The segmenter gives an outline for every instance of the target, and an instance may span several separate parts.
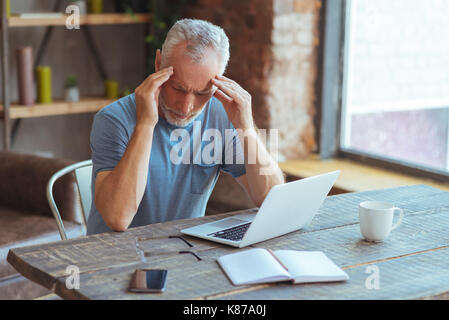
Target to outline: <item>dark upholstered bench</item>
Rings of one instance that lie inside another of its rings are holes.
[[[71,161],[10,152],[0,152],[0,299],[32,299],[50,293],[48,289],[34,283],[18,274],[15,269],[10,266],[6,260],[7,255],[10,248],[25,246],[56,241],[60,241],[60,236],[57,229],[55,220],[49,207],[46,196],[46,185],[52,175],[57,171],[73,163]],[[74,175],[67,175],[57,181],[54,187],[54,196],[63,220],[69,238],[83,235],[82,216],[81,206]]]

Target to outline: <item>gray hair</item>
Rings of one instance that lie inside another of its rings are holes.
[[[224,73],[229,60],[229,40],[222,28],[204,20],[192,19],[183,19],[177,21],[170,29],[162,46],[162,59],[161,64],[163,67],[167,66],[173,49],[176,45],[183,41],[187,41],[187,50],[186,54],[191,58],[194,63],[200,63],[204,56],[205,49],[212,48],[219,56],[221,60],[220,69],[220,76]]]

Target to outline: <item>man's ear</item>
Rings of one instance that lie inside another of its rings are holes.
[[[158,72],[160,70],[161,62],[161,53],[160,49],[158,49],[156,50],[155,63],[155,72]]]

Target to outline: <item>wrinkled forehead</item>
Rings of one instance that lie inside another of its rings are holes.
[[[170,57],[169,64],[173,66],[174,72],[170,80],[170,82],[180,85],[187,89],[191,90],[200,91],[212,85],[211,81],[215,76],[219,74],[220,68],[220,60],[218,54],[212,49],[206,49],[204,52],[204,56],[200,62],[194,62],[191,57],[186,55],[185,46],[176,48]]]

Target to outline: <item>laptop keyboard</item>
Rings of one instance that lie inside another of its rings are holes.
[[[233,227],[219,231],[214,233],[208,234],[208,236],[216,237],[219,238],[234,241],[238,241],[242,240],[244,235],[248,229],[251,223],[251,222],[244,224]]]

